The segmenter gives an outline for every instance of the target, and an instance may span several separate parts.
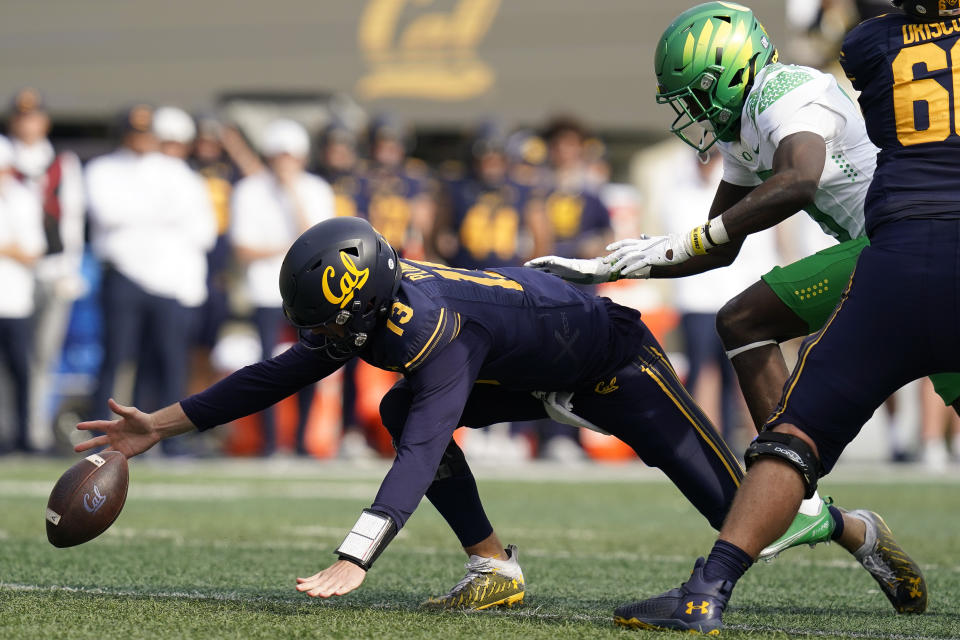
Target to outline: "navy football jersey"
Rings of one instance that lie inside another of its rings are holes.
[[[452,266],[470,269],[499,266],[519,266],[522,261],[520,253],[520,240],[524,225],[524,212],[531,197],[532,189],[508,180],[498,185],[489,185],[471,177],[448,181],[447,190],[451,212],[451,230],[458,238],[458,251],[450,260]]]
[[[545,204],[547,217],[554,235],[554,246],[553,253],[560,256],[577,258],[581,257],[580,244],[584,238],[594,235],[606,233],[611,229],[610,214],[607,208],[596,194],[586,190],[578,192],[555,189],[547,195]]]
[[[358,206],[365,188],[365,179],[357,172],[333,170],[321,170],[320,174],[330,185],[334,194],[335,216],[357,216],[359,211]]]
[[[861,92],[859,99],[870,139],[880,149],[876,170],[865,200],[866,229],[869,235],[882,222],[912,217],[960,217],[960,81],[960,29],[960,19],[927,24],[914,22],[903,13],[891,13],[861,23],[848,34],[844,42],[840,61],[853,86]]]
[[[413,223],[411,201],[427,191],[426,181],[404,170],[390,171],[375,167],[363,177],[362,188],[357,195],[356,202],[358,214],[367,220],[395,248],[402,254],[408,239],[408,234]]]
[[[624,339],[627,332],[617,331],[610,317],[611,310],[627,322],[637,324],[639,313],[587,294],[551,275],[527,268],[500,268],[481,271],[458,269],[425,262],[402,260],[403,275],[398,295],[384,328],[377,330],[361,357],[372,365],[409,374],[424,366],[458,335],[463,325],[472,324],[489,336],[490,348],[481,367],[479,378],[521,390],[571,390],[592,385],[602,375],[618,366],[631,351]]]

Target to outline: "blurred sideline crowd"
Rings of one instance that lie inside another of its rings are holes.
[[[236,369],[286,349],[295,338],[284,319],[277,281],[283,255],[296,237],[312,225],[335,216],[363,216],[405,257],[463,268],[517,266],[535,255],[597,256],[616,238],[687,230],[705,217],[722,171],[718,157],[701,158],[673,141],[638,152],[623,183],[613,184],[606,147],[575,117],[559,114],[537,129],[504,130],[494,121],[480,123],[464,138],[461,153],[429,166],[415,157],[414,132],[390,114],[374,115],[360,132],[335,120],[313,133],[293,119],[273,119],[251,138],[212,116],[193,117],[177,107],[136,105],[118,116],[116,149],[81,163],[76,154],[51,144],[49,111],[40,91],[26,87],[10,99],[5,137],[0,137],[0,313],[0,453],[66,452],[77,420],[109,417],[107,397],[151,412],[203,388]],[[600,286],[596,292],[642,310],[647,324],[667,346],[692,392],[737,451],[753,432],[733,372],[714,330],[716,310],[773,266],[788,263],[827,245],[817,226],[797,215],[786,225],[749,237],[737,261],[729,268],[674,282],[626,281]],[[377,403],[396,377],[354,360],[333,376],[266,411],[205,435],[164,441],[162,454],[171,456],[242,455],[296,455],[361,459],[390,455],[391,444],[377,417]],[[537,457],[562,461],[629,459],[633,452],[611,438],[544,420],[457,434],[470,458],[512,463]],[[959,441],[955,415],[941,406],[925,383],[917,383],[911,408],[889,406],[889,459],[900,461],[920,459],[933,468],[945,468]]]

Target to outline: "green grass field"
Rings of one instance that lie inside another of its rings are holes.
[[[425,502],[355,593],[330,601],[312,600],[294,590],[295,577],[309,575],[331,563],[333,549],[374,495],[386,466],[359,469],[331,463],[228,462],[168,463],[159,460],[133,461],[127,505],[115,525],[102,537],[73,549],[54,549],[45,539],[43,513],[50,487],[72,461],[0,458],[0,635],[1,639],[348,638],[587,638],[672,637],[615,628],[611,611],[623,602],[676,586],[691,569],[693,558],[708,551],[714,535],[706,523],[658,473],[638,466],[475,470],[488,511],[504,542],[517,543],[528,586],[525,604],[515,609],[471,614],[420,612],[416,605],[427,596],[446,591],[462,577],[465,558],[442,519]],[[838,546],[791,550],[774,563],[758,565],[740,582],[725,618],[729,638],[872,638],[911,639],[960,638],[960,476],[932,477],[886,468],[841,470],[821,485],[843,505],[881,511],[901,543],[924,568],[930,588],[929,613],[911,617],[896,616],[870,577]]]

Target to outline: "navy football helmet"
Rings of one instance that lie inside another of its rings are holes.
[[[321,222],[304,232],[293,244],[285,256],[280,273],[280,288],[285,316],[299,331],[301,342],[311,349],[320,350],[334,360],[345,360],[359,353],[377,325],[388,313],[400,283],[401,267],[397,253],[367,221],[353,217],[340,217]],[[310,330],[324,327],[332,330],[321,334]]]

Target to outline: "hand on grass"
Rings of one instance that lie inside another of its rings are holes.
[[[366,575],[366,571],[354,563],[343,560],[339,560],[329,567],[308,578],[297,578],[297,590],[303,592],[312,597],[318,597],[327,598],[334,595],[344,595],[352,591],[361,585]]]

